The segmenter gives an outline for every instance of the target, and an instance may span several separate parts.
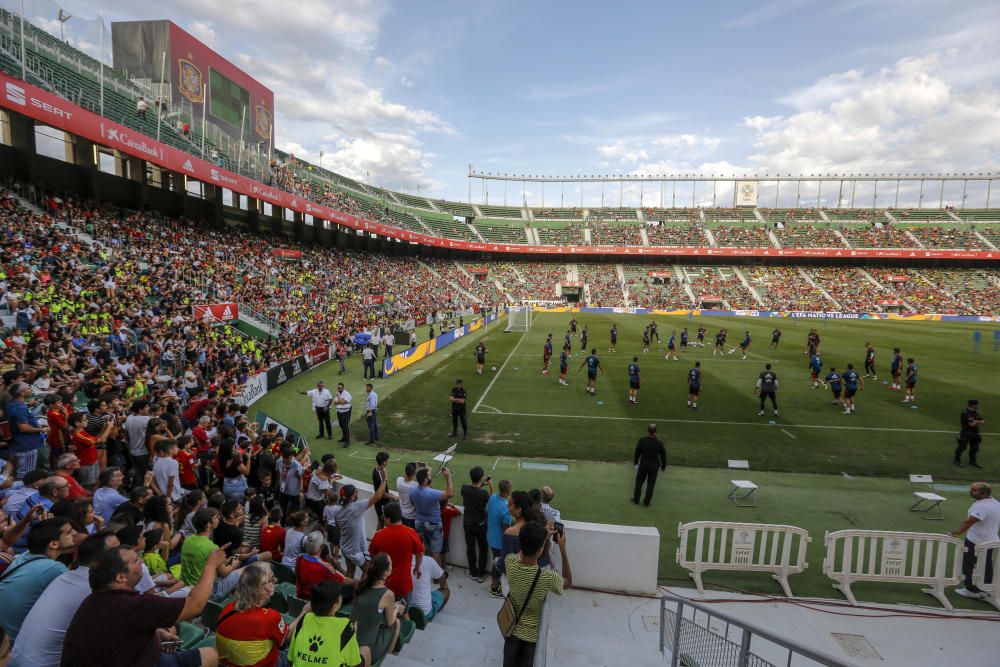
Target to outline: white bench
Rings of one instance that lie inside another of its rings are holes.
[[[932,492],[913,491],[913,495],[915,502],[910,506],[910,511],[921,513],[923,519],[938,520],[943,520],[943,513],[941,505],[947,498]]]
[[[730,482],[732,488],[727,497],[732,500],[737,507],[756,507],[757,503],[756,492],[759,486],[749,480],[741,479],[731,479]],[[728,469],[734,471],[744,471],[749,473],[750,468],[748,460],[728,460],[727,465]]]
[[[934,491],[934,483],[932,475],[916,474],[910,474],[909,477],[912,492],[923,491]]]

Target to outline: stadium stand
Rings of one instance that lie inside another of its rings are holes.
[[[657,222],[697,224],[701,222],[700,209],[692,208],[642,208],[644,218],[646,222]]]
[[[623,269],[626,280],[625,285],[628,292],[628,307],[670,310],[691,308],[693,304],[690,297],[682,285],[678,280],[673,267],[658,265],[624,265]],[[656,284],[650,273],[660,274],[667,277],[660,284]]]
[[[704,247],[708,245],[708,240],[702,227],[697,223],[692,225],[674,224],[646,224],[645,229],[649,244],[653,246]]]
[[[623,287],[617,272],[616,266],[611,264],[578,264],[578,271],[580,280],[585,282],[589,293],[589,299],[588,303],[592,306],[611,307],[624,307],[624,301]]]
[[[702,210],[706,222],[711,223],[724,223],[753,224],[758,222],[756,217],[752,208],[706,208]]]
[[[587,210],[587,219],[591,221],[614,221],[618,222],[627,221],[638,221],[638,215],[635,209],[619,208],[595,208]]]
[[[848,226],[842,228],[842,232],[853,248],[901,248],[914,247],[913,242],[900,227],[886,225],[873,227],[869,226]]]
[[[583,228],[573,224],[563,226],[555,226],[551,225],[535,227],[540,243],[548,245],[585,245],[585,233]]]
[[[833,304],[823,295],[822,291],[805,281],[797,268],[780,266],[768,267],[748,266],[741,269],[764,303],[766,309],[779,311],[796,310],[823,312],[833,310]]]
[[[637,246],[643,245],[640,224],[607,223],[591,221],[588,225],[591,231],[591,244],[596,245]]]
[[[985,249],[985,245],[979,237],[971,230],[961,229],[957,226],[938,226],[912,225],[905,228],[913,235],[927,248],[953,249]]]
[[[496,219],[524,219],[523,209],[515,207],[497,206],[491,205],[479,204],[478,207],[484,217]]]
[[[964,209],[955,212],[959,218],[966,222],[980,223],[981,222],[1000,222],[1000,209]]]
[[[583,218],[583,210],[574,208],[542,208],[530,210],[534,220],[554,220],[581,221]]]
[[[528,243],[524,223],[509,223],[505,221],[492,221],[484,219],[477,219],[473,224],[485,240],[507,243],[524,244]]]
[[[834,222],[850,223],[867,222],[873,224],[877,222],[884,223],[888,222],[883,209],[876,209],[849,208],[847,209],[836,209],[824,211],[828,218]]]
[[[910,222],[918,222],[922,223],[939,222],[954,222],[954,218],[950,216],[947,209],[899,209],[889,211],[894,216],[899,223]]]
[[[832,229],[816,225],[795,223],[791,223],[779,228],[774,229],[773,232],[782,247],[816,248],[820,247],[841,248],[846,247],[844,240]]]
[[[434,205],[439,209],[444,212],[450,213],[456,216],[468,218],[473,218],[477,215],[475,209],[470,205],[457,202],[451,202],[443,200],[434,200]]]
[[[723,305],[731,309],[754,309],[760,306],[736,274],[734,268],[723,266],[681,266],[685,280],[694,295],[696,307],[705,302],[705,297],[719,297]]]
[[[768,236],[768,230],[760,225],[753,226],[716,225],[711,230],[719,247],[773,247]]]
[[[808,208],[804,209],[777,209],[759,208],[758,212],[765,221],[775,224],[813,223],[822,222],[823,220],[821,215],[817,209]]]
[[[458,239],[470,241],[480,241],[466,223],[461,222],[450,216],[445,214],[440,214],[420,212],[417,216],[417,219],[429,228],[435,235],[447,238]]]

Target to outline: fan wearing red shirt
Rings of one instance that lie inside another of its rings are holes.
[[[244,568],[235,591],[235,599],[224,607],[218,617],[215,638],[221,664],[230,667],[277,667],[279,656],[279,650],[289,632],[294,629],[295,623],[287,625],[280,612],[264,606],[273,594],[276,581],[269,564],[258,562]]]
[[[69,491],[68,498],[88,498],[92,495],[78,483],[73,474],[80,466],[79,458],[76,455],[67,453],[60,456],[56,470],[56,474],[64,479],[69,486]]]
[[[198,488],[196,469],[198,465],[198,457],[193,447],[193,437],[186,435],[176,438],[179,448],[174,458],[178,461],[179,467],[179,481],[182,487],[187,490],[194,490]]]
[[[80,483],[83,487],[92,487],[96,484],[99,473],[98,453],[97,444],[105,441],[115,425],[113,421],[108,421],[101,432],[96,436],[89,434],[85,431],[86,423],[86,417],[84,413],[76,412],[69,416],[68,422],[72,435],[70,441],[70,449],[77,455],[80,465],[77,475]]]
[[[57,394],[50,394],[44,398],[44,402],[47,407],[46,418],[50,430],[48,435],[47,442],[50,447],[50,465],[55,466],[58,459],[63,453],[68,434],[67,418],[69,413],[63,403],[61,397]]]
[[[331,580],[342,585],[346,599],[350,599],[353,595],[353,590],[358,585],[355,580],[347,578],[335,569],[331,564],[321,559],[321,552],[325,542],[325,535],[320,531],[314,531],[305,538],[304,552],[295,562],[296,596],[307,601],[314,586],[326,580]]]
[[[182,411],[182,418],[187,426],[193,429],[197,424],[200,416],[203,411],[209,411],[215,401],[209,399],[199,399],[191,402],[186,410]]]
[[[272,554],[272,560],[279,563],[283,554],[283,550],[285,539],[285,531],[281,525],[281,514],[280,510],[274,509],[270,514],[268,518],[268,525],[264,527],[261,531],[259,542],[261,552],[267,551]]]
[[[424,552],[424,543],[415,530],[402,524],[402,514],[400,504],[394,501],[386,505],[383,510],[386,523],[386,527],[374,534],[369,546],[369,552],[373,557],[379,553],[385,553],[389,555],[393,563],[408,564],[415,557],[415,564],[412,571],[405,565],[393,569],[385,584],[398,597],[405,597],[413,590],[412,575],[421,576],[420,570]]]

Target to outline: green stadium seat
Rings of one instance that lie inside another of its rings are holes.
[[[294,570],[290,567],[281,563],[272,561],[272,570],[279,583],[279,584],[286,583],[295,583],[295,577]]]
[[[181,648],[186,650],[201,642],[210,633],[207,628],[200,627],[188,622],[181,621],[177,625],[178,634],[181,644]]]
[[[293,597],[297,594],[297,588],[295,584],[290,582],[281,582],[276,585],[275,590],[276,592],[280,592],[286,599]]]
[[[209,601],[206,605],[201,616],[201,622],[205,627],[214,632],[216,628],[217,622],[224,605],[217,602]]]

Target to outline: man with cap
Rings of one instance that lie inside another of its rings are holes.
[[[969,465],[978,468],[983,467],[976,461],[982,440],[979,428],[984,422],[978,411],[979,403],[978,399],[970,399],[967,403],[967,408],[961,413],[960,422],[960,434],[956,439],[957,445],[954,455],[954,465],[962,468],[961,456],[967,447],[969,450]]]
[[[648,427],[648,434],[637,442],[634,453],[634,465],[637,472],[635,481],[634,492],[631,498],[632,503],[638,504],[643,485],[646,484],[645,496],[642,504],[648,507],[651,501],[659,471],[665,470],[667,463],[667,453],[663,442],[657,438],[657,425],[651,423]]]
[[[467,398],[462,379],[458,377],[448,399],[451,403],[453,430],[451,434],[452,437],[457,436],[457,430],[459,421],[461,422],[463,433],[463,439],[467,438],[468,431],[466,405]]]
[[[316,413],[319,426],[319,433],[316,439],[321,439],[324,435],[324,426],[327,437],[331,440],[333,435],[330,414],[330,405],[333,401],[333,397],[330,391],[325,388],[324,381],[321,379],[317,381],[315,388],[307,391],[297,390],[298,394],[310,396],[313,407]]]

